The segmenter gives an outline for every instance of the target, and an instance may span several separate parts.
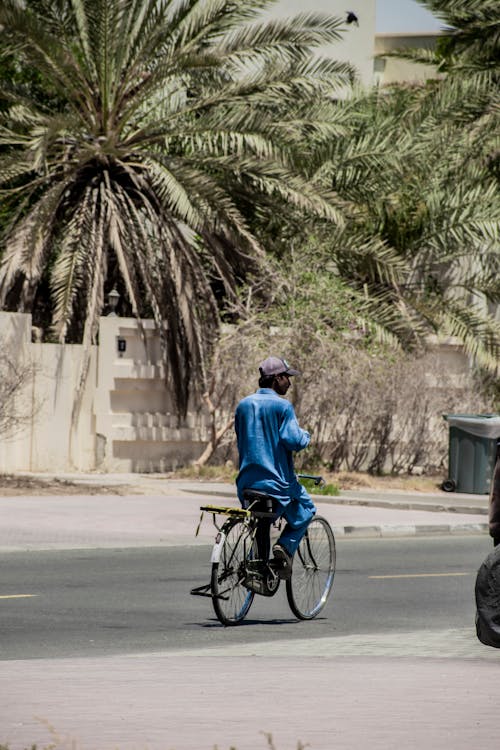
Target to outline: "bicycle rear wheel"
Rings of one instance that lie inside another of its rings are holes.
[[[246,561],[256,557],[256,544],[253,531],[241,520],[230,520],[221,528],[222,542],[212,566],[211,583],[212,602],[216,616],[223,625],[235,625],[242,621],[248,612],[254,599],[254,593],[243,585],[245,574],[244,566]]]
[[[333,585],[336,561],[336,552],[334,534],[328,522],[323,517],[314,517],[309,525],[306,533],[301,541],[294,558],[291,578],[285,582],[288,601],[291,609],[297,618],[306,620],[315,618],[325,605]]]

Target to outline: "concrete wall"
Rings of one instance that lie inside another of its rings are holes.
[[[29,470],[65,470],[75,466],[86,471],[95,467],[95,436],[92,406],[96,372],[96,348],[92,347],[87,385],[83,397],[80,418],[72,431],[72,406],[77,388],[83,352],[82,346],[32,343],[31,315],[0,312],[0,356],[3,367],[3,376],[8,380],[10,363],[26,368],[26,379],[22,386],[6,404],[0,404],[0,408],[14,409],[18,415],[19,423],[15,433],[0,437],[0,471]]]
[[[411,83],[421,83],[438,76],[435,66],[414,63],[410,60],[382,57],[386,54],[405,49],[434,49],[438,38],[442,34],[438,32],[425,34],[376,34],[374,48],[376,58],[374,62],[374,83],[381,86],[404,82]]]
[[[166,383],[168,376],[163,363],[159,340],[152,320],[142,321],[144,337],[140,334],[136,319],[108,316],[100,320],[97,383],[93,407],[95,418],[96,444],[96,464],[98,468],[110,471],[147,472],[172,470],[200,456],[208,437],[206,425],[207,417],[202,407],[191,406],[185,419],[179,423],[175,413],[173,401]]]
[[[20,423],[14,434],[3,435],[0,444],[0,471],[52,471],[90,470],[140,472],[167,471],[199,457],[208,439],[208,417],[202,406],[190,409],[185,420],[178,422],[166,382],[167,373],[162,363],[159,339],[150,320],[142,321],[143,337],[136,320],[112,316],[100,318],[99,347],[92,347],[89,372],[77,423],[72,426],[72,408],[79,381],[83,352],[82,346],[32,343],[31,315],[1,312],[0,317],[0,343],[4,368],[11,362],[29,366],[26,379],[9,408],[17,408]]]

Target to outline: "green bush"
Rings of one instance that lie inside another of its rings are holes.
[[[315,484],[314,480],[308,479],[300,479],[300,482],[305,488],[309,493],[318,495],[337,496],[341,493],[338,485],[330,483],[321,484],[319,485]]]

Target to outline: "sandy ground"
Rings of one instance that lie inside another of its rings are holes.
[[[131,485],[103,481],[102,484],[95,480],[91,483],[87,482],[74,482],[68,479],[49,476],[45,479],[24,474],[0,474],[0,496],[33,495],[120,495],[143,494],[144,490],[139,483]],[[443,476],[413,476],[395,477],[389,476],[379,477],[345,472],[337,474],[324,473],[324,477],[327,483],[335,484],[342,490],[360,489],[399,490],[435,493],[439,490]],[[234,482],[234,475],[222,469],[218,473],[215,467],[209,467],[213,470],[199,476],[186,470],[177,473],[164,474],[164,479],[187,479],[209,481],[225,481],[230,483]]]
[[[118,495],[133,494],[134,489],[127,485],[113,485],[97,484],[93,485],[77,483],[65,480],[55,479],[42,479],[13,475],[0,475],[0,496],[55,495]]]

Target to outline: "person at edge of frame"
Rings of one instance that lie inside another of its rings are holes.
[[[492,538],[495,547],[500,544],[500,438],[497,442],[496,462],[492,479],[489,500],[489,533]]]
[[[287,579],[291,576],[293,556],[316,511],[313,501],[303,486],[298,482],[294,468],[293,453],[305,449],[310,443],[310,434],[299,426],[292,404],[284,398],[291,384],[290,377],[301,374],[280,357],[270,356],[259,365],[259,390],[239,401],[235,414],[235,427],[239,457],[239,471],[236,481],[238,497],[243,507],[247,506],[243,493],[248,489],[264,493],[273,498],[273,511],[280,517],[284,517],[286,524],[278,540],[273,546],[273,564],[280,578]],[[257,534],[258,554],[265,559],[269,558],[271,519],[261,518]]]

